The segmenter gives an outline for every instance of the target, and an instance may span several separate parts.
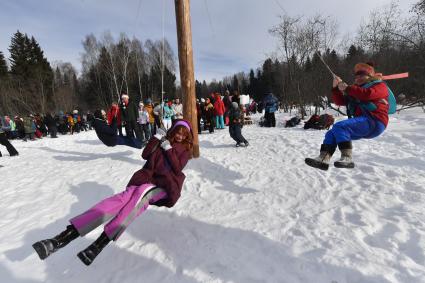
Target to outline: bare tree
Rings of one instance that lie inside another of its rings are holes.
[[[125,91],[128,95],[129,94],[128,79],[128,67],[131,49],[131,42],[128,38],[124,33],[120,33],[120,39],[117,45],[116,46],[116,52],[117,52],[116,56],[118,57],[119,66],[118,67],[120,71],[119,73],[121,74],[120,93],[124,90],[123,89],[125,84]]]
[[[367,22],[361,24],[358,33],[358,44],[367,50],[375,54],[381,51],[394,47],[395,40],[394,35],[396,34],[400,34],[400,25],[399,21],[401,12],[397,3],[392,1],[390,4],[372,11]]]
[[[121,93],[118,80],[118,78],[117,61],[115,56],[113,55],[117,53],[116,50],[116,46],[113,37],[109,31],[104,33],[102,41],[102,45],[106,48],[109,61],[107,65],[105,66],[109,73],[111,77],[116,97],[119,102]]]
[[[96,82],[98,92],[98,96],[104,97],[104,89],[101,78],[100,71],[100,64],[98,64],[99,60],[100,52],[101,48],[99,43],[94,35],[90,34],[91,35],[87,35],[83,42],[82,42],[85,53],[82,54],[82,61],[83,77],[87,75],[92,69],[94,73],[95,84]]]
[[[283,98],[287,100],[286,103],[292,103],[296,100],[300,106],[305,102],[304,94],[305,92],[302,86],[306,84],[305,72],[302,68],[313,55],[321,50],[326,51],[333,47],[337,33],[337,21],[330,17],[326,17],[319,14],[308,18],[302,16],[292,17],[288,15],[282,15],[280,18],[280,23],[268,31],[279,39],[279,48],[281,51],[283,64],[286,64],[286,74],[283,74],[282,80],[286,83],[283,84]]]
[[[142,44],[138,39],[134,38],[132,39],[131,46],[132,54],[134,57],[137,73],[137,78],[140,100],[143,101],[142,78],[146,70],[145,69],[145,56]]]

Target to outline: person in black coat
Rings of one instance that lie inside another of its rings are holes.
[[[117,128],[116,117],[113,118],[111,125],[108,125],[106,119],[106,114],[100,110],[96,110],[94,114],[95,120],[94,118],[93,126],[98,137],[105,145],[109,147],[113,147],[117,145],[122,145],[129,146],[135,148],[141,149],[143,145],[139,139],[135,138],[118,136],[117,132]]]
[[[233,93],[232,99],[232,103],[235,102],[238,104],[239,107],[240,103],[240,94],[236,89]]]
[[[54,113],[47,113],[44,119],[44,122],[48,129],[48,131],[50,134],[51,138],[57,138],[57,132],[58,130],[55,118],[53,117],[55,116]]]
[[[121,96],[122,102],[120,106],[121,113],[121,117],[122,121],[124,124],[126,132],[126,136],[129,137],[133,138],[136,136],[140,141],[143,140],[141,131],[137,123],[138,113],[138,108],[136,104],[131,100],[130,100],[128,95],[124,94]]]
[[[89,110],[87,113],[87,119],[88,129],[91,130],[93,129],[94,117],[94,116]]]

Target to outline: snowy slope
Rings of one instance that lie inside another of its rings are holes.
[[[97,140],[94,132],[26,143],[13,141],[21,156],[11,159],[2,147],[4,156],[0,160],[0,191],[2,198],[0,204],[0,283],[65,282],[183,282],[187,283],[204,282],[326,282],[330,283],[357,282],[425,282],[425,114],[420,110],[412,110],[392,116],[387,133],[374,140],[355,142],[354,156],[357,166],[354,170],[343,170],[332,167],[326,172],[307,167],[303,164],[305,156],[316,156],[325,131],[304,130],[300,128],[261,128],[255,125],[244,127],[243,133],[252,145],[248,148],[235,148],[226,130],[200,136],[201,158],[191,161],[185,171],[187,177],[182,197],[173,209],[152,207],[132,224],[118,241],[109,245],[89,268],[83,265],[75,255],[100,235],[100,229],[74,242],[44,261],[40,261],[31,248],[33,242],[55,235],[66,227],[68,219],[82,212],[101,199],[123,190],[131,175],[142,166],[139,150],[123,147],[107,148]],[[285,113],[277,117],[281,121],[288,118]]]

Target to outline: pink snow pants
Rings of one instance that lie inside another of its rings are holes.
[[[151,184],[144,184],[140,186],[130,186],[126,188],[126,190],[103,200],[85,212],[71,219],[70,222],[77,230],[82,237],[105,222],[112,220],[104,226],[104,230],[109,239],[116,241],[122,233],[134,219],[146,210],[149,205],[167,197],[166,192],[160,188],[155,188],[155,185]]]

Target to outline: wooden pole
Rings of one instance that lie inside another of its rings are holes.
[[[193,141],[193,157],[197,158],[200,156],[197,121],[196,98],[194,72],[193,56],[192,41],[191,24],[190,13],[190,0],[175,0],[176,19],[178,43],[178,49],[181,85],[183,97],[183,110],[184,118],[190,122],[192,126],[194,138]]]

